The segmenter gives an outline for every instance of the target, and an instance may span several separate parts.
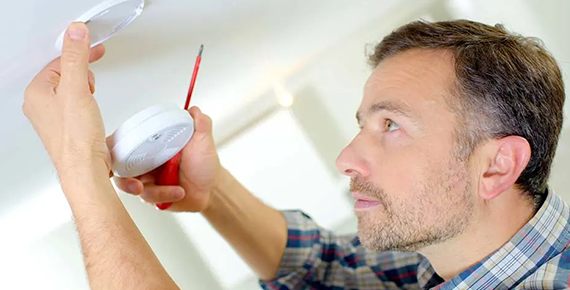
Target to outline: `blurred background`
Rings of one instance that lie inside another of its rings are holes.
[[[174,102],[182,107],[199,44],[206,46],[192,102],[213,118],[215,135],[223,164],[257,196],[272,206],[282,209],[303,209],[322,225],[343,233],[353,233],[356,226],[348,196],[348,180],[339,175],[334,166],[336,156],[358,131],[354,115],[360,101],[363,85],[370,71],[366,64],[365,50],[398,26],[417,19],[438,20],[465,18],[493,24],[502,23],[516,32],[541,38],[560,63],[568,85],[570,69],[570,1],[492,0],[290,0],[284,1],[232,0],[152,0],[134,23],[108,41],[106,58],[91,67],[97,76],[97,97],[103,114],[108,135],[133,114],[157,103]],[[0,35],[4,36],[0,50],[0,121],[0,149],[2,182],[0,212],[0,289],[88,289],[77,237],[70,211],[59,188],[54,170],[39,140],[21,113],[23,89],[53,51],[53,44],[66,25],[102,0],[28,0],[4,1],[0,12]],[[254,275],[231,249],[199,215],[160,212],[136,198],[119,193],[131,215],[164,265],[182,289],[234,290],[259,289]],[[570,201],[570,130],[566,121],[551,180],[553,189]]]

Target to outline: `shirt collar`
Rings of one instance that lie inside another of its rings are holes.
[[[476,289],[503,289],[510,288],[519,283],[543,264],[566,249],[570,240],[570,228],[569,223],[570,209],[560,196],[549,190],[548,194],[543,204],[532,219],[500,249],[488,257],[443,284],[443,280],[435,272],[426,258],[420,263],[418,269],[418,278],[420,285],[423,289],[435,287],[439,284],[438,289],[448,289],[465,286]]]

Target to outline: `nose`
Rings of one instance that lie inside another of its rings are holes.
[[[362,156],[362,152],[359,151],[355,143],[356,139],[355,139],[346,147],[342,150],[340,154],[337,158],[336,163],[337,170],[341,173],[352,178],[362,177],[366,177],[370,174],[365,160]]]

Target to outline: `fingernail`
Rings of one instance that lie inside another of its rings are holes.
[[[70,25],[68,29],[68,34],[71,39],[76,40],[83,40],[85,37],[87,32],[84,25],[83,24],[75,23],[71,25]]]

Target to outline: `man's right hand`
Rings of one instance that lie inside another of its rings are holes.
[[[195,131],[190,141],[182,151],[179,176],[180,186],[158,186],[154,183],[156,171],[136,178],[115,178],[116,185],[125,192],[138,195],[147,202],[153,204],[172,202],[172,206],[168,210],[183,212],[200,212],[209,222],[257,274],[260,279],[267,280],[274,278],[279,268],[287,242],[288,233],[285,218],[279,211],[268,206],[255,197],[226,170],[221,166],[215,146],[212,133],[212,120],[194,106],[190,111],[195,123]]]
[[[172,202],[172,206],[168,210],[174,211],[201,212],[205,210],[210,206],[211,194],[212,190],[223,171],[220,164],[212,133],[212,120],[206,115],[201,112],[199,108],[191,107],[190,113],[195,123],[194,134],[191,139],[182,152],[180,164],[180,186],[160,186],[155,184],[156,170],[147,174],[134,178],[114,178],[116,185],[122,190],[131,194],[138,195],[145,201],[152,204],[165,203]]]

